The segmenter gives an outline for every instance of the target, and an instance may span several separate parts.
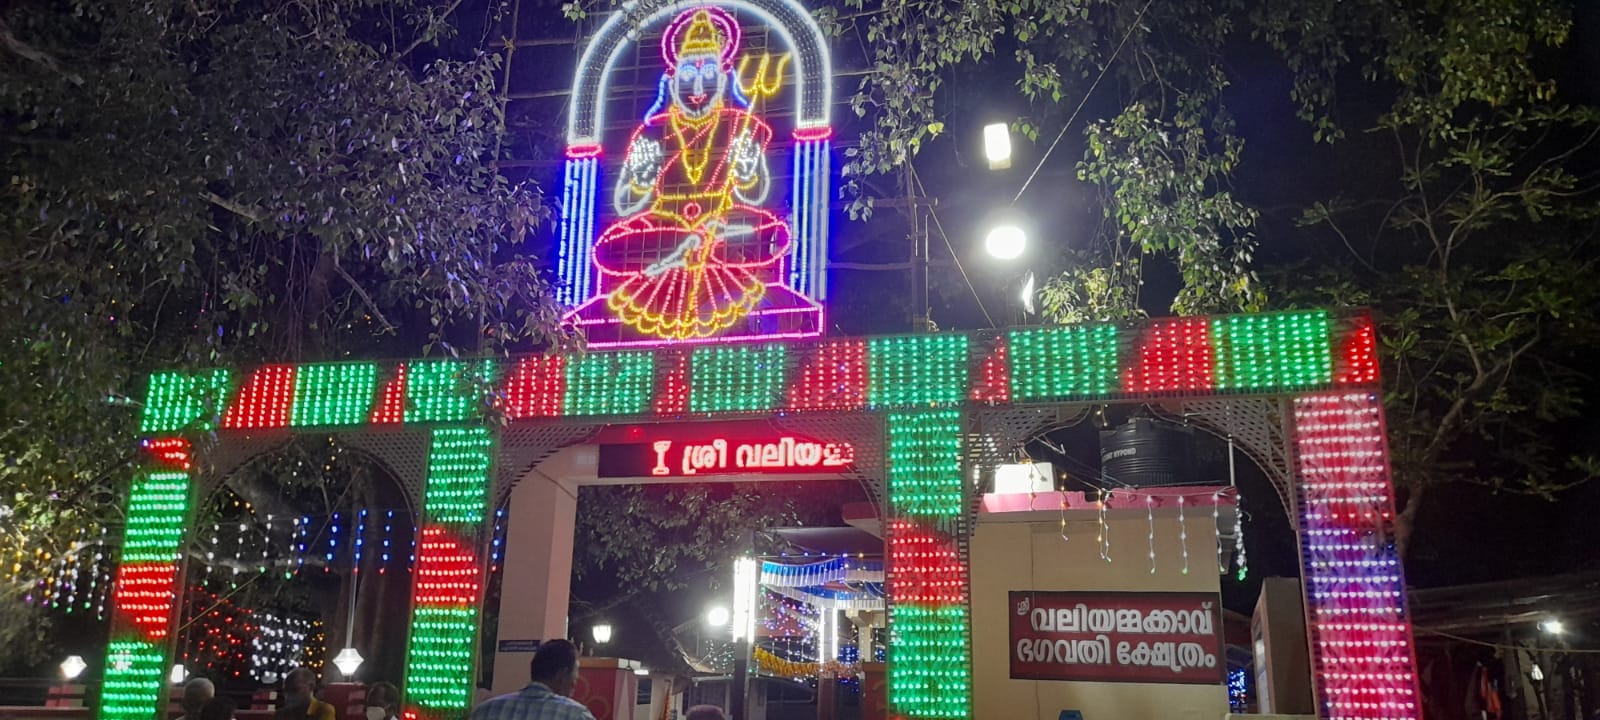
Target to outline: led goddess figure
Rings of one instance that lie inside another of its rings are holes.
[[[735,20],[719,8],[702,6],[679,15],[662,36],[662,51],[667,64],[657,103],[631,137],[613,192],[613,206],[619,218],[603,232],[594,246],[594,264],[615,282],[606,302],[617,319],[641,333],[673,340],[710,337],[751,313],[768,291],[767,281],[790,248],[790,229],[785,221],[763,207],[771,185],[766,154],[773,131],[755,112],[761,98],[777,91],[787,59],[760,58],[751,83],[743,85],[734,63],[741,32]]]

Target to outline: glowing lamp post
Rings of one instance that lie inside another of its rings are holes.
[[[85,661],[80,655],[71,655],[58,665],[64,679],[69,682],[77,679],[84,671],[88,667]]]
[[[365,660],[355,648],[346,646],[334,657],[332,661],[346,679],[351,678]]]
[[[1008,169],[1011,164],[1011,144],[1008,126],[1003,123],[995,123],[984,126],[983,133],[985,154],[990,170]]]
[[[708,611],[707,616],[707,624],[716,628],[720,628],[728,626],[731,620],[731,615],[729,610],[725,607],[719,606],[715,606]]]
[[[746,720],[745,708],[748,685],[749,658],[754,640],[756,608],[759,589],[759,567],[755,558],[741,557],[734,563],[734,599],[732,615],[732,637],[736,644],[734,662],[734,682],[730,708],[734,720]]]
[[[604,645],[611,641],[613,633],[613,627],[608,623],[600,623],[593,626],[591,630],[592,636],[597,645]]]
[[[1009,224],[1002,224],[991,229],[985,239],[985,250],[993,258],[1006,261],[1018,259],[1026,249],[1027,239],[1025,232],[1019,227]]]

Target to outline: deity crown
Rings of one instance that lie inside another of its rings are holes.
[[[682,33],[679,51],[679,57],[708,54],[720,56],[726,45],[726,40],[718,27],[713,23],[709,14],[704,10],[699,10],[693,17],[689,27]]]

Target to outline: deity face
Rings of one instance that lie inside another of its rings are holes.
[[[718,56],[714,54],[694,54],[681,57],[674,71],[671,83],[672,101],[689,118],[703,117],[719,105],[726,90],[727,74],[722,70]]]

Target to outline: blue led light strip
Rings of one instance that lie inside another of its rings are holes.
[[[590,258],[596,238],[595,230],[596,220],[596,190],[598,178],[598,158],[589,158],[582,161],[582,209],[579,218],[581,225],[579,229],[583,245],[578,263],[581,299],[587,300],[592,293],[591,284],[593,273],[590,267]]]
[[[598,159],[593,157],[566,159],[563,193],[558,266],[563,285],[558,290],[558,300],[569,306],[575,306],[589,299],[591,291],[590,255],[594,244],[595,210],[595,189],[597,185]]]
[[[814,163],[814,171],[818,179],[812,185],[818,195],[811,207],[814,216],[809,226],[816,240],[809,245],[812,256],[810,263],[814,277],[810,295],[820,302],[827,299],[827,245],[829,218],[828,189],[831,185],[831,138],[814,142],[816,157]]]
[[[558,260],[559,275],[563,283],[557,290],[557,300],[566,305],[576,305],[576,282],[572,262],[576,255],[574,227],[574,199],[577,186],[575,179],[577,160],[568,158],[565,162],[560,225],[560,238]]]

